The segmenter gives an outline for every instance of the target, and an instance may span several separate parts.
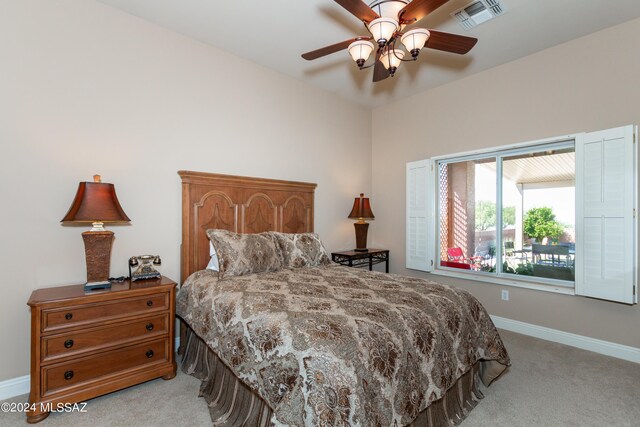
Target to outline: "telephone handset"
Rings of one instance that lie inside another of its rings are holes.
[[[155,278],[160,278],[161,274],[157,271],[155,267],[160,266],[161,262],[160,256],[156,255],[141,255],[137,256],[134,256],[129,259],[129,274],[132,281]]]

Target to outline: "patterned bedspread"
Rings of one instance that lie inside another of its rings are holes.
[[[177,312],[238,377],[257,392],[274,411],[273,422],[277,425],[301,426],[308,425],[390,426],[408,424],[431,402],[436,400],[479,360],[495,360],[506,366],[510,363],[508,354],[490,318],[480,303],[466,291],[417,278],[332,266],[328,267],[289,269],[218,280],[217,273],[205,270],[194,273],[185,283],[177,296]]]

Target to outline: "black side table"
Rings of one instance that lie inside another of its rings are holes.
[[[374,264],[385,262],[385,272],[389,274],[389,250],[379,249],[370,249],[366,252],[352,251],[332,252],[332,261],[350,267],[364,267],[368,265],[369,271],[371,271]]]

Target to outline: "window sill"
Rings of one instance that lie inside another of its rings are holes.
[[[532,282],[521,280],[516,280],[502,276],[503,277],[492,275],[484,275],[480,273],[463,273],[450,270],[440,269],[436,269],[430,272],[431,274],[468,280],[484,282],[495,284],[502,286],[508,286],[529,289],[537,290],[568,295],[576,295],[574,287],[551,284],[536,282]]]

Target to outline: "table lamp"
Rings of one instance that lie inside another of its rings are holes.
[[[371,209],[369,199],[364,197],[364,193],[361,193],[360,196],[355,198],[352,210],[348,217],[351,219],[357,219],[358,221],[354,224],[356,236],[356,246],[355,251],[362,252],[367,252],[367,236],[369,224],[364,220],[368,219],[371,220],[375,219],[374,215]]]
[[[111,287],[109,280],[111,248],[114,236],[113,232],[104,229],[103,225],[105,222],[116,223],[129,222],[130,220],[121,207],[117,198],[114,185],[109,183],[102,183],[100,175],[94,175],[94,182],[83,182],[79,183],[78,189],[74,200],[69,210],[61,222],[66,223],[92,223],[93,228],[89,231],[83,232],[82,236],[84,241],[87,272],[87,282],[84,290],[106,289]]]

